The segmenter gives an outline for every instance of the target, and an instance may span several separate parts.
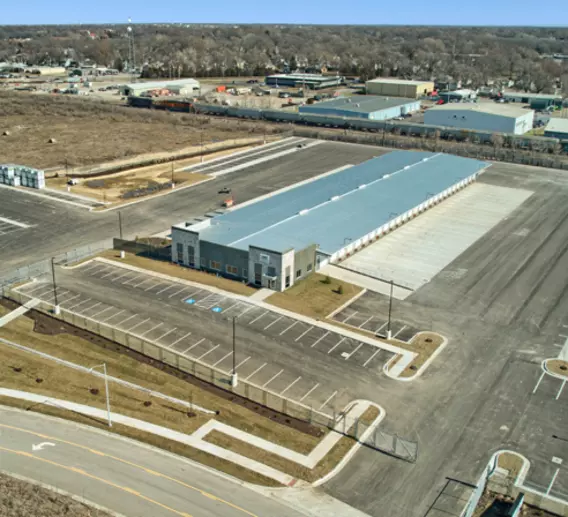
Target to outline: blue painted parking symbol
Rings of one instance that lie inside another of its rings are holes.
[[[222,312],[223,309],[220,307],[216,306],[211,309],[212,311],[218,313]]]
[[[196,300],[192,298],[190,298],[185,300],[185,303],[191,304],[195,304]]]

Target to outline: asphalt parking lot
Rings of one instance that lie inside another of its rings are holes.
[[[18,219],[11,218],[5,217],[0,211],[0,244],[1,242],[1,237],[10,233],[19,232],[28,228],[30,228],[30,224],[28,224],[22,221],[22,217],[18,215]]]

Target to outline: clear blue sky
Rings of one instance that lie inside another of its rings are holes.
[[[544,7],[533,0],[478,0],[474,2],[451,2],[444,0],[439,2],[408,0],[398,4],[389,0],[360,0],[353,4],[340,0],[308,0],[304,2],[275,0],[224,0],[202,1],[176,0],[128,2],[117,0],[29,0],[21,1],[1,0],[0,24],[97,24],[126,22],[129,17],[136,23],[171,22],[198,23],[282,23],[354,24],[439,25],[515,25],[566,26],[568,22],[568,9],[566,0],[547,0]]]

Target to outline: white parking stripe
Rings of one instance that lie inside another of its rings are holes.
[[[67,303],[81,296],[82,295],[78,294],[73,297],[66,300],[65,301],[64,303]]]
[[[146,279],[142,281],[137,284],[133,284],[133,287],[137,288],[145,283],[149,281],[154,281],[154,279],[152,278],[146,278]]]
[[[109,321],[113,318],[126,311],[123,309],[118,312],[111,315],[109,317],[102,320],[100,321],[103,322]]]
[[[103,309],[95,314],[92,315],[91,318],[96,318],[98,316],[111,309],[113,309],[116,307],[110,306],[104,309]]]
[[[347,323],[347,321],[353,317],[357,314],[358,314],[358,311],[354,311],[353,313],[343,320],[343,323]]]
[[[132,272],[130,271],[126,271],[128,272],[123,273],[116,277],[112,277],[111,280],[114,282],[124,277],[132,274]]]
[[[188,289],[188,287],[182,287],[182,288],[170,295],[169,296],[168,298],[171,298],[184,291]]]
[[[379,348],[377,348],[377,349],[369,358],[363,365],[363,367],[366,367],[369,362],[382,350]]]
[[[246,376],[245,380],[248,380],[257,373],[268,364],[266,363],[265,363],[262,365],[253,372],[247,377]]]
[[[267,325],[267,326],[263,329],[266,330],[279,321],[283,318],[283,316],[279,316],[278,318]]]
[[[355,350],[345,357],[345,360],[347,360],[351,358],[351,356],[352,356],[360,349],[363,344],[361,341],[358,346],[357,346]]]
[[[339,346],[346,338],[347,337],[343,337],[328,351],[328,355],[329,354]]]
[[[157,286],[162,285],[159,281],[157,284],[152,285],[149,287],[143,290],[145,291],[145,292],[150,290],[151,289],[152,289]]]
[[[282,335],[292,328],[297,324],[299,323],[298,321],[294,321],[291,325],[281,332],[279,335]]]
[[[52,285],[51,285],[40,283],[37,287],[33,287],[35,288],[26,292],[28,293],[24,293],[28,295],[35,292],[39,290],[43,290],[49,287],[49,289],[52,289]]]
[[[330,401],[337,393],[337,391],[336,391],[319,407],[319,411],[320,410],[327,405]]]
[[[555,400],[558,400],[563,390],[566,383],[566,380],[564,379],[557,394],[555,398]]]
[[[284,370],[282,369],[276,374],[268,381],[262,386],[264,388],[279,376]]]
[[[330,334],[330,331],[328,331],[323,335],[311,345],[312,349],[314,347],[322,340],[328,335]]]
[[[164,323],[158,323],[157,325],[141,334],[141,337],[143,337],[147,334],[160,327]]]
[[[226,359],[230,356],[232,355],[232,351],[230,352],[229,352],[222,358],[213,364],[214,368],[215,367],[220,363]]]
[[[248,357],[243,360],[238,364],[236,366],[236,370],[238,370],[238,368],[247,362],[251,357],[250,355],[249,357]]]
[[[86,266],[82,266],[81,269],[82,272],[87,272],[95,268],[99,267],[100,264],[98,262],[94,262],[85,267]]]
[[[157,292],[156,294],[162,294],[160,293],[164,292],[173,287],[175,287],[178,285],[174,284],[170,284],[166,287]]]
[[[154,340],[158,342],[166,336],[168,335],[177,329],[176,327],[175,327],[170,330],[165,332],[164,334]]]
[[[186,297],[187,299],[191,299],[192,298],[203,290],[199,289],[196,291],[195,291]]]
[[[115,327],[119,328],[119,326],[137,316],[138,315],[134,314],[130,316],[121,321],[117,324],[116,323]]]
[[[184,354],[185,354],[200,344],[204,341],[205,341],[205,338],[202,338],[194,344],[186,349],[183,353]]]
[[[545,374],[545,372],[543,371],[536,384],[534,388],[532,393],[535,394]]]
[[[82,312],[86,312],[96,307],[97,307],[102,304],[102,302],[98,302],[93,305],[88,307],[89,308],[83,309],[82,308]]]
[[[236,302],[227,309],[224,310],[225,314],[235,307],[236,305],[237,307],[240,303],[241,302]]]
[[[251,305],[238,316],[239,318],[243,316],[249,311],[257,307],[254,307],[256,306]]]
[[[197,360],[201,360],[210,353],[217,349],[220,345],[218,344],[203,354],[199,357],[198,356]]]
[[[86,298],[88,299],[84,300],[83,301],[68,308],[68,310],[73,310],[83,304],[89,301],[93,301],[92,300],[91,298]]]
[[[116,273],[116,269],[115,268],[111,268],[110,272],[105,274],[104,275],[100,277],[102,279],[107,277],[108,276],[112,275]]]
[[[266,311],[262,314],[250,322],[249,321],[249,325],[251,325],[257,321],[257,320],[261,319],[264,315],[268,314],[269,311],[268,310]]]
[[[143,275],[140,275],[136,274],[133,278],[129,279],[124,282],[122,282],[122,285],[132,285],[130,284],[133,280],[134,281],[141,277]]]
[[[407,328],[407,327],[405,324],[398,332],[393,335],[393,338],[396,338],[403,330]]]
[[[146,322],[150,320],[150,318],[148,318],[136,324],[132,327],[124,331],[129,332],[133,330]]]
[[[183,336],[175,341],[170,345],[167,347],[170,348],[170,349],[179,342],[180,342],[190,335],[191,335],[191,332],[189,332]]]
[[[282,391],[281,390],[280,395],[282,395],[297,383],[302,377],[300,375],[298,378],[289,385]]]
[[[387,321],[376,330],[373,332],[376,334],[380,332],[386,325],[387,327],[388,322],[389,321]]]
[[[366,321],[365,319],[365,322],[360,325],[359,324],[359,328],[363,328],[365,324],[366,325],[373,317],[374,316],[370,316]]]
[[[300,400],[300,402],[304,402],[302,401],[309,396],[320,384],[319,382],[311,388]]]
[[[299,341],[302,337],[303,337],[314,328],[312,325],[311,327],[302,333],[299,337],[295,339],[295,342]]]

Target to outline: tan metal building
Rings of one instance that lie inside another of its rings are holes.
[[[411,98],[418,98],[422,96],[430,94],[434,89],[434,82],[429,81],[407,80],[392,78],[377,78],[366,82],[366,93],[372,95],[391,96]]]

